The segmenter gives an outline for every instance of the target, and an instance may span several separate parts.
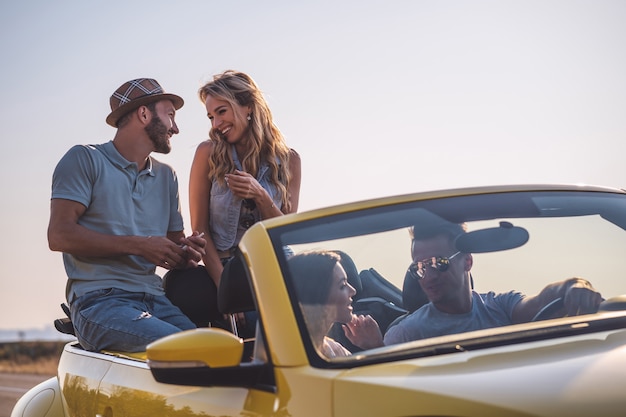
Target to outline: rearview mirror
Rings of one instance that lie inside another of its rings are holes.
[[[456,249],[463,253],[480,253],[493,252],[511,249],[519,247],[525,244],[529,239],[529,234],[527,230],[521,227],[515,226],[509,222],[501,221],[499,227],[483,229],[469,232],[459,236],[455,242]]]

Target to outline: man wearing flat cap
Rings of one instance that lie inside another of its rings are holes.
[[[105,121],[117,129],[114,139],[101,145],[75,145],[61,159],[53,174],[50,218],[48,236],[50,250],[61,252],[68,277],[66,292],[75,333],[82,347],[92,351],[107,350],[131,352],[143,351],[150,342],[167,335],[196,327],[164,294],[161,277],[155,273],[157,266],[167,269],[195,267],[204,253],[205,239],[196,232],[185,238],[179,199],[177,176],[171,167],[151,157],[152,152],[169,153],[171,149],[170,139],[179,132],[175,119],[176,111],[183,106],[183,99],[177,95],[165,93],[156,79],[142,78],[126,82],[115,91],[110,99],[111,111]]]

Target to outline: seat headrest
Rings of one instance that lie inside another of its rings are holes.
[[[429,302],[428,298],[422,289],[417,279],[413,277],[411,273],[407,270],[405,274],[402,291],[402,297],[403,307],[410,313],[418,309]]]
[[[334,250],[334,252],[339,255],[341,259],[340,263],[346,273],[348,282],[357,292],[358,295],[362,290],[362,283],[359,274],[359,272],[352,258],[346,253],[340,250]]]
[[[225,265],[221,276],[217,299],[218,309],[222,314],[233,314],[243,312],[252,311],[256,309],[246,269],[242,260],[241,255],[236,255],[228,261]]]

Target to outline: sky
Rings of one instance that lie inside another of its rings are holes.
[[[302,157],[301,211],[366,199],[430,190],[505,184],[568,183],[625,188],[626,87],[626,2],[620,0],[438,1],[365,0],[298,2],[291,1],[111,0],[105,2],[24,0],[0,4],[0,76],[2,143],[0,170],[2,203],[1,229],[6,232],[0,252],[0,329],[43,328],[62,315],[66,278],[60,253],[50,252],[47,240],[51,175],[58,161],[72,145],[108,142],[116,131],[105,123],[111,93],[127,80],[143,77],[157,78],[166,91],[183,96],[186,105],[176,114],[180,133],[174,137],[172,153],[155,157],[173,166],[179,176],[182,212],[189,228],[188,175],[196,146],[208,138],[209,123],[196,90],[214,75],[230,68],[250,74],[260,86],[288,143]]]

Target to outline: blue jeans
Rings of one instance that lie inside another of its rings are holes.
[[[145,351],[148,344],[162,337],[184,330],[196,328],[195,324],[163,295],[159,296],[143,293],[134,293],[112,288],[93,291],[79,297],[71,303],[71,319],[79,342],[84,349],[92,351],[106,350],[128,352],[138,352]]]

